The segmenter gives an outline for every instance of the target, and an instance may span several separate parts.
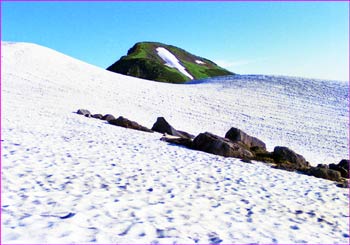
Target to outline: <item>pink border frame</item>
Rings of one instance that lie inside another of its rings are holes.
[[[0,39],[2,42],[2,2],[348,2],[348,13],[350,18],[350,0],[240,0],[221,0],[217,1],[213,0],[125,0],[99,0],[101,1],[95,0],[0,0]],[[2,86],[1,81],[2,63],[1,61],[0,68],[0,118],[1,120],[2,104]],[[350,146],[350,111],[348,114],[348,126],[349,124],[348,133],[348,142]],[[348,41],[348,47],[350,51],[350,20],[349,18]],[[102,245],[109,245],[114,243],[107,244],[91,243],[87,244],[81,243],[77,243],[77,245],[89,245],[93,244]],[[0,131],[0,155],[2,151],[2,132]],[[2,229],[0,229],[0,245],[5,245],[5,243],[2,243]],[[0,195],[2,188],[2,175],[0,172]],[[350,95],[350,73],[349,71],[348,84],[348,90]],[[2,219],[1,210],[0,211],[0,227],[2,223]],[[49,245],[63,245],[58,243],[49,243]],[[350,160],[350,149],[348,149],[348,157]],[[2,47],[0,44],[0,56],[2,52]],[[0,130],[2,129],[2,123],[0,119]],[[2,170],[1,159],[0,160],[0,170]],[[2,207],[2,201],[0,197],[0,207]],[[348,107],[350,110],[350,102],[348,102]],[[349,206],[348,213],[350,214],[350,204]],[[348,58],[349,58],[348,62],[350,63],[350,53]],[[27,245],[38,245],[36,244],[24,244]],[[131,244],[134,245],[145,245],[143,244]],[[271,244],[260,244],[263,245],[273,245]],[[348,244],[350,244],[350,236],[349,238]],[[332,244],[322,244],[325,245],[334,245]],[[288,244],[279,244],[282,245],[290,245]],[[350,195],[350,187],[349,189],[349,197]],[[350,215],[349,216],[349,224],[350,222]],[[185,245],[191,245],[189,244],[182,244]],[[349,234],[350,232],[350,226],[349,228]],[[47,242],[42,244],[48,244]],[[241,244],[239,243],[233,243],[236,244]],[[225,244],[219,244],[222,245],[227,245]]]

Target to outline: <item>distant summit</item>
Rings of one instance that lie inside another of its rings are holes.
[[[119,60],[107,68],[107,70],[118,73],[135,77],[162,82],[177,83],[182,83],[187,81],[227,75],[233,75],[234,73],[220,67],[210,60],[197,56],[177,47],[156,42],[138,42],[128,52],[126,56],[122,56]]]

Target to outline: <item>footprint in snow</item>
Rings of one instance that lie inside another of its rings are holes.
[[[75,216],[75,213],[70,213],[64,216],[58,217],[61,219],[67,219],[72,217]]]
[[[218,234],[214,232],[209,234],[208,233],[209,240],[209,244],[220,244],[223,240],[219,238]]]

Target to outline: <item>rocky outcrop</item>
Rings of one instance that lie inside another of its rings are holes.
[[[254,155],[253,161],[254,160],[267,163],[273,163],[276,161],[273,158],[273,153],[266,150],[262,148],[258,147],[251,147],[250,150]]]
[[[109,119],[108,123],[113,125],[122,127],[127,128],[128,128],[141,131],[153,133],[154,132],[150,129],[141,125],[136,122],[130,120],[121,116],[116,119],[110,120]]]
[[[337,181],[337,182],[342,180],[340,172],[335,170],[330,169],[326,167],[322,167],[318,166],[319,167],[311,167],[308,169],[303,171],[305,174],[319,178],[328,179],[328,180]]]
[[[338,166],[346,169],[349,169],[350,161],[349,159],[342,159],[338,164]]]
[[[240,142],[244,144],[250,148],[253,147],[258,147],[263,149],[266,150],[266,144],[262,141],[259,139],[255,137],[253,137],[247,134],[241,130],[237,128],[232,127],[226,134],[225,137],[226,138],[230,139],[233,142]]]
[[[164,117],[158,117],[152,128],[153,131],[161,133],[179,137],[184,138],[190,139],[194,138],[194,136],[186,132],[177,130],[170,125],[165,119]]]
[[[342,160],[337,164],[331,164],[329,165],[329,169],[336,170],[334,171],[339,171],[342,177],[345,178],[349,178],[349,160],[344,159]]]
[[[107,114],[103,116],[102,119],[103,120],[108,121],[113,120],[116,118],[114,116],[110,114]]]
[[[91,116],[91,114],[89,110],[83,109],[79,109],[77,110],[77,114],[78,114],[86,116]]]
[[[180,137],[176,136],[172,136],[172,135],[165,134],[160,140],[173,144],[185,146],[185,147],[192,148],[193,140],[189,138]]]
[[[103,115],[101,114],[96,114],[92,115],[92,118],[98,119],[102,119],[103,117]]]
[[[286,147],[280,146],[276,146],[273,152],[268,152],[264,142],[247,134],[241,130],[236,128],[231,128],[226,134],[226,138],[221,137],[208,132],[202,133],[196,137],[183,131],[177,130],[170,125],[163,117],[158,117],[156,123],[153,125],[152,130],[137,123],[121,116],[115,119],[113,115],[109,114],[102,116],[102,114],[91,114],[87,109],[78,109],[77,114],[100,119],[107,120],[109,124],[146,132],[157,132],[165,134],[160,140],[173,144],[184,146],[188,148],[197,150],[221,156],[239,158],[244,162],[250,163],[254,160],[269,163],[276,168],[291,171],[297,171],[300,173],[337,182],[337,187],[349,188],[349,160],[345,159],[341,160],[338,164],[320,164],[316,167],[310,166],[303,156]]]
[[[308,169],[310,166],[303,156],[296,153],[290,149],[286,147],[280,146],[276,146],[273,151],[273,155],[272,155],[274,160],[277,165],[277,168],[283,169],[291,171]]]
[[[244,159],[249,159],[253,158],[253,154],[248,150],[241,145],[233,142],[227,139],[213,134],[208,132],[206,132],[198,135],[193,141],[192,147],[193,149],[203,151],[209,153],[226,157],[232,157]]]

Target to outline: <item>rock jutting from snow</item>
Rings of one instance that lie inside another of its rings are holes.
[[[101,114],[96,114],[92,115],[92,118],[98,119],[102,119],[103,117],[103,115]]]
[[[311,176],[315,176],[314,177],[326,179],[334,181],[340,181],[342,180],[341,175],[339,171],[334,170],[324,167],[310,167],[310,168],[302,172],[304,173]]]
[[[226,157],[240,158],[245,162],[249,163],[253,160],[274,164],[273,167],[289,171],[298,171],[303,174],[338,182],[338,187],[347,187],[350,185],[344,180],[349,178],[349,160],[343,159],[337,164],[320,164],[316,167],[311,167],[302,155],[298,154],[286,147],[280,146],[276,146],[273,152],[267,152],[265,143],[258,139],[247,134],[241,130],[236,128],[231,128],[226,134],[226,138],[221,137],[208,132],[202,133],[196,137],[186,132],[177,130],[170,125],[163,117],[158,117],[151,130],[150,129],[121,116],[115,119],[113,115],[109,114],[102,116],[102,114],[91,114],[87,109],[79,109],[76,113],[89,117],[107,120],[110,124],[126,128],[147,132],[155,132],[164,133],[164,135],[160,140],[173,144],[184,146],[188,148]]]
[[[277,164],[277,168],[279,168],[292,171],[297,170],[301,170],[308,169],[310,166],[303,156],[296,153],[290,149],[286,147],[280,146],[275,146],[274,150],[272,155],[274,160]]]
[[[116,118],[114,116],[110,114],[107,114],[103,116],[102,119],[103,120],[108,121],[113,120]]]
[[[252,153],[239,144],[231,141],[227,139],[213,134],[208,132],[206,132],[198,135],[193,141],[192,145],[193,149],[203,151],[209,153],[226,157],[232,157],[244,159],[250,159],[254,157]]]
[[[273,153],[266,150],[260,147],[251,147],[250,150],[254,155],[254,160],[267,163],[273,163],[276,161],[273,158]]]
[[[329,169],[335,170],[340,172],[342,177],[345,178],[349,178],[349,160],[343,159],[337,164],[329,164]]]
[[[170,125],[165,119],[164,117],[158,117],[156,121],[151,129],[156,132],[163,133],[163,134],[166,133],[173,136],[177,136],[182,138],[186,138],[190,139],[195,137],[194,136],[186,132],[177,130]]]
[[[77,114],[87,116],[91,116],[91,114],[89,110],[83,109],[78,109],[77,112]]]
[[[189,148],[192,148],[193,140],[189,138],[182,137],[169,135],[166,132],[165,134],[160,140],[173,144],[180,145],[182,145]]]
[[[226,138],[230,139],[233,142],[241,142],[250,148],[253,147],[258,147],[263,149],[266,150],[266,145],[264,142],[257,138],[249,135],[237,128],[232,127],[226,134],[225,137]]]
[[[113,125],[122,127],[127,128],[128,128],[141,131],[153,133],[154,132],[150,129],[141,125],[136,122],[130,120],[121,116],[116,119],[110,120],[109,119],[108,123]]]
[[[349,169],[350,165],[349,167],[350,163],[350,160],[348,159],[342,159],[338,164],[338,166],[346,169]]]

